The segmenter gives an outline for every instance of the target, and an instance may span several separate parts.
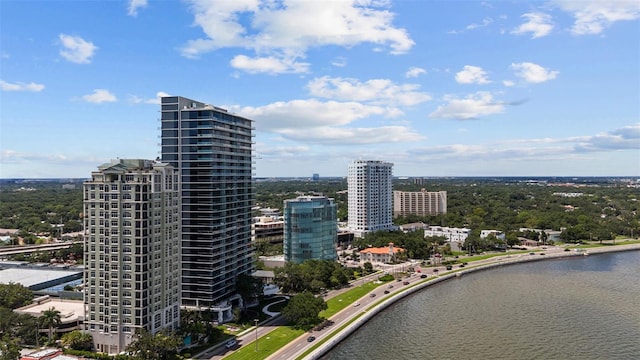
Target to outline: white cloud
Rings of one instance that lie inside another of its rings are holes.
[[[260,107],[245,107],[239,108],[227,107],[240,114],[256,121],[256,128],[260,131],[280,132],[287,129],[295,129],[314,128],[326,126],[339,126],[346,125],[354,121],[375,115],[384,116],[398,116],[397,110],[378,106],[371,106],[353,102],[320,101],[313,99],[308,100],[294,100],[286,102],[276,102]]]
[[[511,80],[504,80],[503,83],[504,86],[507,87],[511,87],[515,86],[515,82]]]
[[[495,114],[503,113],[505,108],[504,103],[494,101],[492,94],[485,92],[479,92],[469,95],[465,98],[458,98],[454,96],[445,96],[444,99],[447,103],[439,106],[436,110],[429,115],[430,118],[438,118],[464,120],[468,120],[490,115]]]
[[[161,91],[156,93],[156,97],[146,99],[133,95],[129,97],[129,102],[133,103],[134,104],[147,104],[160,105],[161,103],[161,98],[164,97],[169,96],[171,95],[167,93]]]
[[[628,21],[640,19],[640,2],[636,0],[623,0],[609,1],[587,0],[580,1],[564,0],[555,0],[561,9],[572,14],[575,20],[570,32],[576,35],[598,34],[604,31],[605,28],[610,26],[619,21]]]
[[[532,38],[534,39],[546,36],[553,30],[553,24],[551,20],[551,16],[547,14],[543,13],[528,13],[521,16],[521,17],[526,19],[527,21],[511,32],[514,34],[521,34],[532,33]]]
[[[312,96],[341,100],[370,102],[374,104],[384,104],[409,106],[414,105],[431,100],[431,96],[426,93],[418,91],[420,85],[412,84],[394,84],[391,80],[385,79],[372,79],[365,82],[350,78],[333,78],[326,76],[311,80],[307,86]]]
[[[83,100],[92,103],[96,103],[113,102],[117,101],[117,97],[105,89],[95,89],[92,94],[84,95],[82,97]]]
[[[148,4],[147,0],[129,0],[128,9],[128,15],[131,16],[137,16],[138,10],[138,9],[146,7]]]
[[[425,138],[417,132],[409,128],[402,126],[383,126],[374,128],[353,128],[321,127],[309,129],[297,129],[293,128],[280,131],[280,134],[287,139],[308,143],[312,143],[328,145],[340,145],[373,144],[409,142],[421,141]]]
[[[243,48],[255,51],[256,59],[277,58],[288,59],[287,63],[296,63],[296,58],[304,58],[306,51],[310,48],[331,45],[349,47],[364,43],[371,43],[377,46],[387,46],[392,54],[399,54],[408,52],[414,44],[405,29],[394,27],[392,23],[394,16],[387,8],[388,4],[384,2],[353,0],[345,1],[296,1],[242,0],[218,2],[203,0],[190,0],[191,10],[194,15],[194,23],[202,29],[207,37],[190,41],[180,50],[185,57],[197,57],[201,54],[222,48]],[[275,71],[281,68],[271,66]],[[290,72],[290,68],[285,68],[285,72]],[[251,65],[248,69],[256,68]]]
[[[418,67],[410,67],[408,71],[405,73],[405,77],[410,78],[414,78],[427,73],[425,69]]]
[[[558,71],[551,71],[539,65],[533,63],[527,62],[523,62],[521,63],[512,63],[511,68],[515,71],[515,75],[521,78],[525,81],[529,83],[540,83],[548,81],[556,78],[559,73]]]
[[[345,57],[339,56],[337,57],[331,61],[331,65],[335,66],[336,67],[345,67],[347,64],[347,60]]]
[[[456,73],[455,78],[458,83],[465,84],[485,84],[490,83],[487,77],[487,73],[480,67],[465,65],[462,71]]]
[[[91,58],[98,48],[91,42],[85,40],[78,36],[73,36],[60,33],[59,38],[63,47],[59,52],[62,57],[71,62],[82,64],[91,62]]]
[[[487,17],[480,23],[473,23],[465,27],[467,28],[464,29],[469,30],[473,30],[478,28],[485,27],[489,25],[493,22],[493,19],[489,17]]]
[[[617,129],[608,132],[586,137],[580,139],[579,143],[575,147],[576,151],[587,152],[611,150],[640,149],[640,123],[637,124]]]
[[[237,69],[250,73],[266,73],[270,74],[289,73],[304,73],[308,72],[309,63],[305,63],[297,62],[293,59],[288,59],[273,57],[263,57],[251,58],[244,55],[237,55],[230,62],[231,66]]]
[[[32,82],[30,83],[25,83],[21,82],[11,83],[5,82],[7,81],[0,80],[0,86],[3,91],[23,91],[38,92],[42,91],[46,86],[42,84],[37,84]]]
[[[309,147],[305,145],[291,146],[274,146],[271,144],[260,142],[256,144],[256,152],[259,157],[267,156],[272,157],[286,157],[295,156],[305,152],[309,151]]]
[[[471,145],[463,144],[454,144],[439,146],[429,146],[407,151],[410,159],[429,161],[435,157],[440,160],[483,160],[492,161],[505,160],[509,161],[575,159],[587,153],[620,151],[621,150],[635,150],[640,149],[640,123],[596,135],[561,138],[545,138],[519,139]]]

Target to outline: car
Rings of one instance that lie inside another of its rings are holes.
[[[427,275],[425,274],[423,274],[419,277],[423,278],[427,278]]]
[[[388,287],[389,288],[393,288],[394,287],[393,284],[389,284]]]
[[[316,338],[313,336],[309,336],[307,339],[308,342],[313,342]]]
[[[353,303],[355,304],[352,306],[357,307],[361,304],[359,302],[355,302],[357,303]]]
[[[404,281],[403,284],[404,285],[409,285],[409,282],[408,281]]]
[[[446,265],[446,270],[452,270],[452,265]]]
[[[371,293],[369,296],[372,298],[376,296],[376,294],[375,293]]]
[[[237,344],[237,340],[233,339],[232,339],[228,341],[227,341],[225,345],[226,348],[229,349],[234,348]]]
[[[535,253],[534,252],[530,252],[529,255],[535,255]]]
[[[388,294],[391,292],[389,290],[385,290],[384,293],[384,294]]]

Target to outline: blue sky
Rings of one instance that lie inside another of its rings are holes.
[[[332,1],[248,0],[220,1],[36,1],[0,0],[0,178],[88,177],[97,166],[114,158],[156,158],[159,154],[159,95],[179,95],[215,105],[255,120],[256,176],[345,176],[348,164],[356,158],[393,161],[396,176],[640,176],[640,1],[401,1],[373,0]]]

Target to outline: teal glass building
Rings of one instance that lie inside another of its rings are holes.
[[[325,260],[336,260],[337,220],[337,207],[333,199],[322,196],[302,196],[284,201],[284,256],[287,262],[301,263],[308,259]]]

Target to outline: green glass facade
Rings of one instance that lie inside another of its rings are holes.
[[[285,261],[289,262],[300,263],[310,259],[323,260],[336,260],[337,220],[337,207],[333,199],[320,196],[302,196],[295,199],[284,200],[284,249]]]

